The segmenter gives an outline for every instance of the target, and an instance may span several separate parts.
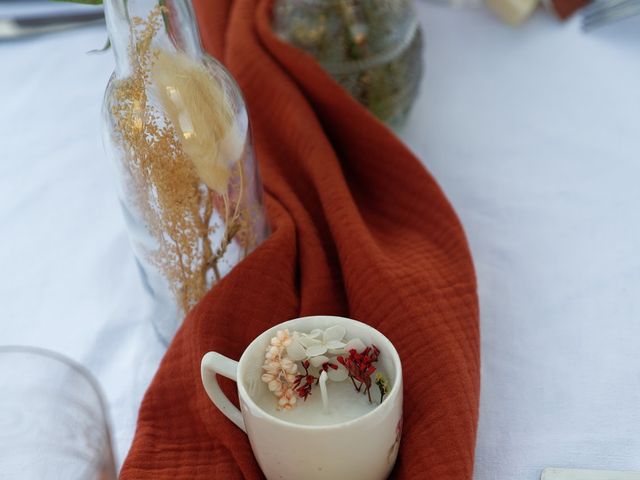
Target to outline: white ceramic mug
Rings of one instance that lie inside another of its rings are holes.
[[[400,358],[392,343],[381,333],[368,325],[347,318],[332,316],[313,316],[291,320],[275,326],[258,336],[246,349],[238,362],[211,351],[203,356],[201,367],[202,381],[210,399],[226,416],[247,434],[254,454],[267,479],[296,480],[334,479],[365,480],[385,479],[389,475],[397,457],[402,427],[402,374]],[[359,338],[367,345],[375,344],[380,350],[379,368],[387,375],[391,389],[384,401],[366,414],[349,421],[327,425],[303,425],[282,420],[268,413],[257,405],[254,400],[266,387],[261,378],[266,347],[279,330],[310,332],[315,329],[325,329],[334,325],[342,325],[346,330],[346,339]],[[217,373],[237,382],[241,410],[237,409],[221,391],[216,378]]]

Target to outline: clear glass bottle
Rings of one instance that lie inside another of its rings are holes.
[[[313,55],[331,76],[376,116],[393,127],[398,127],[403,123],[417,95],[422,73],[422,36],[412,0],[276,0],[274,12],[273,28],[280,38]]]
[[[111,45],[115,56],[116,67],[106,90],[103,109],[103,136],[106,149],[117,167],[119,194],[134,251],[146,286],[156,305],[154,324],[160,337],[167,342],[172,338],[186,313],[206,292],[264,239],[268,233],[262,201],[262,188],[253,151],[246,108],[238,87],[224,67],[206,54],[202,50],[190,0],[105,0],[105,12]]]

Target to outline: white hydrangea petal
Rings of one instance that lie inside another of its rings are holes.
[[[342,382],[348,378],[348,372],[346,368],[340,364],[338,364],[338,369],[335,370],[331,368],[328,369],[327,373],[330,380],[334,382]]]
[[[310,358],[310,362],[312,366],[316,367],[320,367],[325,363],[329,361],[328,357],[327,357],[323,355],[321,355]]]
[[[302,344],[298,341],[293,341],[287,348],[287,354],[290,359],[294,361],[299,361],[303,360],[307,357],[307,353],[304,348]]]
[[[326,343],[335,340],[339,341],[343,339],[346,333],[346,328],[340,325],[337,325],[330,327],[324,331],[323,337],[323,341]]]
[[[308,347],[321,344],[322,342],[319,340],[305,336],[301,336],[298,341],[305,347]]]
[[[353,338],[355,339],[352,339],[348,342],[347,343],[345,347],[346,352],[348,352],[353,349],[354,349],[359,353],[363,351],[366,347],[364,343],[358,338]]]
[[[323,330],[319,329],[314,329],[308,334],[306,334],[307,337],[312,338],[317,338],[321,335],[323,334]]]
[[[329,349],[338,349],[343,348],[346,344],[340,341],[336,340],[331,340],[326,342],[325,341],[325,346]]]
[[[346,344],[341,348],[334,348],[328,349],[328,354],[329,354],[335,357],[335,356],[340,355],[344,355],[346,352],[345,348]]]
[[[307,347],[306,352],[309,357],[314,357],[326,353],[327,349],[324,345],[320,344],[316,344],[318,345],[314,345]]]

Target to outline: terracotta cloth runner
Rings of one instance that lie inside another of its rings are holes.
[[[228,66],[244,93],[252,123],[255,144],[266,191],[266,205],[274,233],[222,281],[191,311],[167,352],[141,406],[135,440],[121,474],[123,479],[262,479],[245,434],[221,414],[208,399],[199,379],[202,354],[212,349],[237,360],[253,338],[273,325],[301,315],[332,314],[347,316],[369,323],[389,337],[401,355],[405,380],[404,431],[394,479],[469,479],[472,475],[479,392],[479,351],[478,312],[474,272],[465,236],[456,215],[437,184],[401,142],[329,78],[310,57],[280,42],[270,30],[270,0],[195,0],[205,48]],[[235,385],[229,381],[222,386],[236,400]]]
[[[561,20],[565,20],[569,18],[574,13],[589,4],[589,0],[550,0],[552,8]]]

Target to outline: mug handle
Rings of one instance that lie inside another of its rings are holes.
[[[230,359],[216,352],[208,352],[203,357],[201,363],[201,376],[204,387],[210,399],[221,412],[242,430],[246,432],[243,418],[240,411],[226,396],[222,391],[217,380],[216,373],[237,382],[237,376],[238,362]]]

